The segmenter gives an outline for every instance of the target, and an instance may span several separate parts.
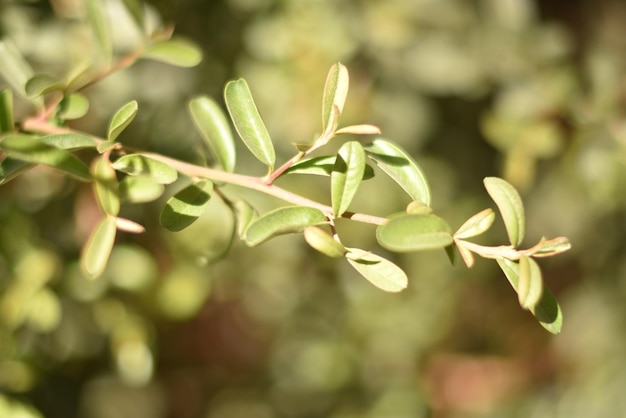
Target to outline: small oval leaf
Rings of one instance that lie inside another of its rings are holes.
[[[333,154],[328,156],[323,156],[303,159],[295,163],[283,172],[286,174],[306,174],[313,175],[330,176],[333,170],[337,157]],[[371,166],[365,164],[362,180],[367,180],[374,177],[374,171]]]
[[[259,113],[248,86],[245,80],[240,79],[235,81],[230,81],[225,88],[225,100],[229,114],[239,135],[244,143],[256,158],[273,170],[275,162],[275,151],[271,139]]]
[[[346,211],[354,197],[363,177],[365,166],[365,154],[363,148],[359,142],[355,141],[351,141],[343,144],[338,153],[331,175],[331,197],[333,212],[335,216],[339,216]]]
[[[314,249],[330,257],[341,257],[345,255],[347,251],[345,247],[325,231],[320,228],[313,226],[309,226],[304,229],[304,239]]]
[[[488,208],[474,215],[470,218],[455,232],[454,237],[456,239],[465,239],[480,235],[489,229],[493,223],[495,218],[495,214],[492,209]]]
[[[409,214],[401,214],[393,216],[384,224],[378,227],[376,234],[379,244],[383,247],[391,251],[402,252],[417,251],[444,248],[453,242],[450,228],[446,221],[436,215],[430,214],[417,215]]]
[[[114,216],[107,216],[98,222],[82,251],[80,261],[81,268],[84,274],[87,278],[94,279],[100,276],[104,271],[113,248],[116,234],[116,221]]]
[[[514,246],[519,246],[523,240],[525,232],[525,216],[523,204],[520,196],[516,189],[510,184],[504,180],[496,177],[488,177],[484,179],[484,185],[488,193],[496,204],[502,216],[510,242]]]
[[[62,90],[66,87],[61,81],[57,79],[52,76],[45,74],[36,74],[28,80],[25,86],[25,90],[26,94],[30,97],[37,97],[48,93],[53,91]]]
[[[109,141],[114,141],[119,135],[132,121],[135,117],[138,110],[138,106],[137,101],[134,100],[128,103],[127,103],[120,108],[114,115],[111,120],[108,128],[107,139]]]
[[[543,283],[541,270],[534,260],[524,255],[521,255],[519,262],[518,300],[521,306],[525,309],[531,309],[535,307],[540,300],[543,288]]]
[[[205,96],[193,98],[189,103],[189,111],[195,126],[210,149],[217,160],[220,166],[224,171],[233,172],[235,167],[236,159],[236,148],[228,121],[224,113],[215,101]]]
[[[69,150],[75,150],[87,148],[94,148],[97,146],[97,142],[91,137],[83,134],[71,133],[66,133],[62,134],[57,134],[41,137],[41,141],[49,145],[51,145],[57,148]]]
[[[289,206],[276,209],[262,215],[249,224],[244,234],[244,241],[250,246],[255,246],[277,235],[300,232],[306,227],[323,224],[327,223],[327,217],[319,210],[311,207],[295,206]]]
[[[197,66],[202,60],[202,52],[199,46],[189,40],[178,38],[173,38],[168,40],[156,43],[147,48],[142,55],[143,58],[159,61],[175,66],[187,68]]]
[[[377,139],[365,147],[367,155],[376,162],[378,166],[406,191],[413,200],[419,201],[423,202],[426,206],[430,206],[431,197],[429,187],[425,176],[415,161],[402,149],[398,146],[384,139]]]
[[[0,134],[3,133],[14,132],[15,130],[14,118],[13,103],[13,92],[9,89],[4,89],[0,91]]]
[[[207,180],[203,180],[192,184],[181,190],[168,200],[160,215],[160,222],[162,226],[171,231],[179,231],[187,227],[197,220],[201,216],[209,202],[213,188],[213,184]]]
[[[327,76],[323,93],[322,114],[322,124],[324,132],[334,129],[342,112],[346,100],[349,87],[349,74],[347,68],[340,63],[335,63],[330,69]],[[337,114],[333,116],[333,110],[334,106],[337,110]]]
[[[84,116],[88,112],[89,108],[89,102],[86,96],[80,93],[73,93],[63,98],[59,105],[57,115],[62,119],[67,120],[71,120],[78,119]]]
[[[139,234],[145,232],[145,228],[141,225],[135,222],[128,219],[122,218],[115,218],[116,222],[116,228],[121,231],[135,234]]]
[[[141,155],[133,154],[129,154],[121,157],[112,164],[113,168],[117,170],[133,176],[144,175],[148,175],[156,182],[162,184],[168,184],[172,183],[177,179],[178,175],[177,171],[169,165],[161,161]]]
[[[99,205],[103,212],[108,215],[116,216],[119,214],[120,206],[120,201],[119,197],[118,184],[115,171],[108,160],[101,158],[97,158],[92,165],[92,173],[95,180],[94,185],[95,194]]]
[[[126,176],[119,184],[119,189],[120,199],[129,203],[143,203],[153,201],[159,198],[163,193],[165,188],[162,184],[155,182],[152,177],[140,175],[138,176]]]
[[[408,284],[408,278],[403,270],[395,264],[388,260],[375,254],[356,248],[348,248],[346,258],[350,265],[375,286],[382,290],[389,292],[399,292],[406,288]]]

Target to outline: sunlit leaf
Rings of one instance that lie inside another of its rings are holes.
[[[341,257],[345,255],[347,251],[345,247],[324,230],[315,226],[309,226],[305,228],[303,233],[305,241],[314,249],[330,257]]]
[[[475,259],[473,254],[467,247],[463,245],[463,241],[459,241],[461,242],[456,242],[457,246],[456,246],[464,262],[468,268],[470,268],[474,265]]]
[[[149,46],[142,55],[142,58],[150,59],[162,62],[179,67],[193,67],[199,64],[202,59],[202,52],[199,46],[189,40],[178,38],[174,38],[168,40],[162,41]]]
[[[237,226],[237,232],[239,237],[243,238],[246,229],[251,222],[258,217],[258,214],[254,208],[246,201],[242,199],[236,199],[233,203],[233,208]]]
[[[558,237],[553,239],[548,240],[542,239],[539,247],[536,252],[533,253],[533,257],[547,257],[556,255],[571,249],[571,244],[569,240],[565,237]]]
[[[330,176],[333,170],[337,158],[334,154],[329,156],[323,156],[303,159],[295,163],[284,172],[287,174],[305,174],[326,176]],[[371,166],[365,164],[362,180],[366,180],[374,177],[374,171]]]
[[[236,148],[228,121],[224,113],[215,101],[205,96],[193,98],[189,103],[189,110],[193,121],[197,129],[224,171],[233,172],[235,167],[236,159]]]
[[[330,125],[333,125],[333,119],[338,119],[342,112],[346,100],[349,87],[349,76],[347,68],[340,63],[335,63],[330,69],[326,79],[323,96],[322,111],[322,124],[324,131],[328,130]],[[333,107],[336,107],[338,114],[333,117]]]
[[[207,180],[202,180],[188,186],[177,193],[168,200],[160,215],[160,222],[162,226],[171,231],[179,231],[187,227],[197,220],[201,216],[209,202],[213,188],[213,184]]]
[[[90,27],[93,31],[96,43],[101,53],[96,56],[99,58],[105,63],[109,63],[111,60],[113,52],[113,46],[111,34],[111,29],[104,8],[103,0],[85,0],[86,8]]]
[[[255,246],[277,235],[299,232],[303,231],[304,227],[323,224],[327,223],[327,217],[319,210],[311,207],[293,206],[289,206],[276,209],[262,215],[249,224],[244,234],[244,240],[250,246]]]
[[[58,109],[58,115],[61,119],[68,120],[72,120],[80,118],[84,116],[88,112],[89,108],[89,102],[87,98],[83,94],[79,93],[73,93],[63,98],[63,99],[60,103]]]
[[[139,28],[143,29],[145,25],[144,20],[144,8],[142,0],[123,0],[124,5],[135,22]]]
[[[331,198],[334,215],[338,216],[345,212],[353,199],[362,180],[365,166],[365,154],[363,148],[359,142],[355,141],[351,141],[343,144],[338,153],[331,175]]]
[[[406,288],[408,284],[408,279],[405,272],[395,264],[388,260],[375,254],[356,248],[347,248],[346,260],[364,277],[374,285],[382,290],[389,292],[399,292]]]
[[[563,318],[561,309],[559,305],[550,290],[544,284],[541,293],[541,297],[539,301],[535,306],[530,308],[530,310],[543,327],[550,332],[554,334],[560,333],[563,325]],[[516,292],[518,292],[520,268],[519,263],[503,258],[498,258],[497,261],[500,267],[512,286]]]
[[[454,238],[459,239],[467,239],[481,234],[488,230],[494,222],[495,214],[492,209],[488,208],[474,215],[465,222],[454,234]]]
[[[362,135],[373,135],[381,133],[380,128],[376,126],[367,124],[363,124],[361,125],[355,125],[349,126],[339,129],[334,133],[337,135],[345,134]]]
[[[532,309],[540,300],[543,287],[542,273],[538,265],[533,259],[521,254],[519,262],[518,293],[519,304],[526,309]]]
[[[121,157],[113,163],[113,167],[117,170],[133,176],[144,175],[150,176],[155,182],[163,184],[169,184],[175,181],[178,175],[177,171],[172,167],[165,163],[146,156],[134,154],[130,154]]]
[[[272,170],[275,162],[275,151],[271,139],[259,113],[248,86],[245,80],[240,79],[235,81],[230,81],[225,88],[225,99],[228,110],[235,127],[239,135],[245,144],[255,157],[266,165]]]
[[[412,201],[407,205],[406,212],[409,214],[418,215],[422,215],[429,214],[433,212],[432,208],[431,208],[423,203],[425,202],[419,201]]]
[[[380,245],[389,250],[399,252],[417,251],[443,248],[451,244],[453,241],[450,228],[446,221],[436,215],[430,214],[419,215],[405,214],[391,216],[385,224],[379,226],[376,233],[377,239]]]
[[[109,141],[114,141],[119,135],[132,121],[135,117],[138,110],[138,106],[137,101],[133,100],[120,108],[114,115],[111,120],[108,128],[107,139]]]
[[[33,75],[33,70],[13,42],[7,39],[2,39],[0,42],[0,75],[10,84],[14,91],[15,91],[26,97],[25,87],[26,83]],[[41,98],[37,102],[41,104]]]
[[[116,223],[116,227],[118,230],[130,233],[139,234],[145,232],[145,228],[141,225],[135,222],[128,219],[117,217],[119,218],[115,218]]]
[[[95,180],[94,184],[95,194],[99,205],[103,212],[108,215],[116,216],[119,214],[120,206],[120,201],[119,197],[118,184],[115,171],[108,160],[101,158],[97,158],[92,165],[92,174]]]
[[[510,184],[504,180],[496,177],[488,177],[484,179],[484,184],[487,191],[496,204],[502,216],[511,245],[519,246],[523,240],[525,232],[525,214],[523,204],[520,196],[516,189]]]
[[[153,178],[149,176],[140,175],[138,176],[126,176],[119,184],[119,189],[120,199],[126,202],[133,203],[143,203],[153,201],[159,198],[163,193],[165,188],[162,184],[155,182]]]
[[[92,148],[96,147],[97,143],[93,138],[87,135],[75,133],[64,133],[62,134],[56,134],[44,136],[40,138],[41,141],[57,148],[69,150],[75,150],[87,148]]]
[[[113,248],[116,234],[116,221],[114,216],[107,216],[98,222],[82,251],[80,261],[81,268],[84,274],[88,278],[95,279],[103,273]]]
[[[28,80],[25,86],[25,90],[26,94],[30,97],[35,97],[43,95],[53,91],[65,89],[65,85],[61,81],[57,79],[52,76],[45,74],[36,74]]]
[[[13,95],[11,89],[4,89],[0,91],[0,134],[9,132],[13,132],[15,129],[14,122],[13,99]]]
[[[429,187],[425,176],[415,161],[403,150],[398,146],[384,139],[377,139],[365,147],[368,156],[376,162],[378,166],[406,191],[413,200],[423,202],[426,206],[430,206],[431,197]]]

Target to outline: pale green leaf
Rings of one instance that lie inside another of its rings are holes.
[[[363,148],[359,142],[355,141],[351,141],[343,144],[338,153],[331,175],[331,197],[333,212],[335,216],[339,216],[347,210],[357,191],[363,177],[365,166],[365,154]]]
[[[94,279],[100,276],[105,269],[111,253],[114,244],[116,233],[116,219],[112,216],[107,216],[100,220],[92,232],[87,242],[83,248],[80,259],[80,265],[84,275],[88,278]]]
[[[323,224],[327,223],[327,217],[319,210],[311,207],[293,206],[289,206],[276,209],[264,214],[257,218],[248,225],[243,237],[246,243],[250,246],[255,246],[277,235],[300,232],[306,227]]]
[[[40,138],[41,141],[57,148],[69,150],[75,150],[87,148],[94,148],[97,146],[97,142],[91,137],[87,135],[75,133],[64,133],[62,134],[54,134],[45,136]]]
[[[87,98],[83,94],[79,93],[73,93],[63,98],[59,105],[57,115],[62,119],[67,120],[71,120],[78,119],[82,117],[88,112],[89,108],[89,102]]]
[[[180,231],[192,224],[201,216],[209,202],[213,188],[213,184],[207,180],[202,180],[188,186],[177,193],[168,200],[160,215],[160,222],[162,226],[171,231]]]
[[[552,239],[548,240],[542,239],[540,243],[539,247],[536,252],[532,253],[533,257],[547,257],[556,255],[571,249],[571,244],[568,238],[564,237],[559,237]]]
[[[518,296],[519,302],[522,307],[526,309],[532,309],[540,300],[543,287],[542,273],[537,263],[533,259],[521,254],[519,262]]]
[[[94,184],[94,188],[97,201],[100,207],[105,214],[115,216],[119,214],[120,207],[119,188],[115,171],[108,160],[101,158],[97,158],[92,165],[91,171],[95,180]]]
[[[205,96],[193,98],[189,103],[189,111],[193,121],[197,129],[217,160],[220,166],[224,171],[233,172],[236,164],[236,148],[228,121],[224,113],[215,101]]]
[[[202,52],[199,46],[189,40],[178,38],[174,38],[153,44],[146,49],[142,55],[142,58],[150,59],[162,62],[179,67],[193,67],[199,64],[202,60]]]
[[[417,215],[409,214],[401,214],[392,216],[385,224],[379,226],[376,233],[377,239],[380,245],[389,250],[399,252],[417,251],[444,248],[453,242],[450,228],[446,221],[436,215],[430,214]]]
[[[245,80],[241,79],[234,81],[230,81],[225,88],[225,101],[230,115],[236,129],[243,142],[257,159],[266,165],[272,170],[275,163],[275,151],[271,139],[259,113],[248,86]]]
[[[143,203],[153,201],[159,198],[163,193],[165,188],[162,184],[155,182],[152,177],[145,175],[140,175],[138,176],[126,176],[119,184],[119,189],[120,199],[129,203]]]
[[[375,254],[356,248],[347,248],[346,260],[364,277],[374,285],[382,290],[389,292],[399,292],[406,288],[408,284],[408,278],[403,270],[395,264],[388,260]]]
[[[155,182],[163,184],[169,184],[175,181],[178,175],[176,169],[163,162],[146,156],[134,154],[130,154],[121,157],[113,163],[113,168],[117,170],[133,176],[144,175],[150,176]]]
[[[236,221],[237,227],[237,232],[239,237],[242,238],[244,237],[245,231],[251,222],[258,217],[258,214],[254,208],[246,201],[242,199],[235,199],[232,205]]]
[[[111,61],[113,53],[113,45],[110,24],[105,13],[104,8],[103,0],[85,0],[87,14],[89,21],[89,25],[93,32],[96,43],[100,53],[95,57],[99,58],[105,65]]]
[[[0,91],[0,134],[4,133],[13,132],[15,131],[14,121],[13,100],[13,95],[11,89],[4,89]]]
[[[465,239],[477,236],[483,233],[489,229],[493,223],[495,218],[495,214],[492,209],[488,208],[474,215],[465,222],[454,234],[454,238],[459,239]]]
[[[419,201],[412,201],[407,205],[406,212],[409,214],[418,215],[422,215],[429,214],[433,212],[432,208],[431,208],[423,203],[425,202]]]
[[[376,162],[378,166],[406,191],[413,200],[423,202],[426,206],[430,206],[431,197],[429,187],[425,175],[411,156],[398,146],[384,139],[377,139],[365,147],[368,156]]]
[[[519,246],[523,240],[525,232],[525,214],[523,204],[520,196],[516,189],[510,184],[504,180],[496,177],[488,177],[484,179],[484,185],[488,193],[496,204],[502,216],[510,242],[514,246]]]
[[[28,80],[25,86],[25,90],[26,94],[30,97],[37,97],[48,93],[54,91],[63,90],[66,86],[59,80],[54,77],[47,74],[36,74]]]
[[[284,172],[286,174],[305,174],[326,176],[330,176],[333,170],[337,157],[333,154],[328,156],[323,156],[303,159],[295,163]],[[365,164],[362,180],[366,180],[374,177],[374,171],[371,166]]]
[[[144,19],[144,8],[142,0],[123,0],[123,3],[136,24],[140,29],[144,29],[145,24]]]
[[[325,131],[332,129],[332,125],[336,125],[338,119],[342,112],[346,100],[349,87],[349,76],[347,68],[340,63],[335,63],[330,69],[326,79],[323,96],[322,111],[322,125]],[[337,114],[333,116],[334,108],[337,108]]]
[[[345,247],[324,230],[315,226],[309,226],[305,228],[303,233],[305,241],[314,249],[330,257],[341,257],[345,255],[347,251]]]
[[[114,115],[111,120],[108,128],[107,139],[109,141],[114,141],[119,135],[132,121],[135,117],[138,110],[138,106],[137,101],[133,100],[120,108]]]
[[[338,129],[335,133],[337,135],[347,134],[358,135],[374,135],[381,134],[380,128],[376,126],[367,124],[363,124],[359,125],[353,125]]]

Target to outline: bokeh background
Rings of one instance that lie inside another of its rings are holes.
[[[449,263],[444,253],[432,252],[395,256],[411,277],[407,291],[391,295],[374,288],[346,265],[313,252],[299,236],[284,236],[252,249],[236,242],[227,258],[220,255],[232,220],[217,198],[197,223],[181,233],[168,233],[157,225],[163,201],[123,207],[123,215],[148,226],[143,236],[120,235],[105,275],[94,282],[83,278],[77,265],[80,248],[98,213],[90,190],[47,169],[35,169],[0,188],[0,416],[11,418],[293,418],[621,417],[626,409],[626,5],[618,0],[152,0],[148,5],[151,21],[175,25],[177,33],[201,45],[205,60],[193,70],[144,61],[89,88],[90,113],[72,126],[103,135],[112,112],[130,99],[139,100],[139,115],[120,139],[126,144],[189,160],[197,158],[200,140],[185,109],[188,99],[203,93],[221,100],[222,85],[231,78],[247,79],[282,160],[294,154],[293,142],[309,142],[321,128],[321,97],[326,71],[339,60],[350,70],[351,88],[342,123],[372,123],[412,153],[430,179],[435,210],[455,227],[490,203],[482,187],[483,176],[501,175],[519,188],[526,204],[529,246],[544,236],[568,235],[573,245],[571,252],[541,262],[545,280],[561,303],[565,320],[562,334],[552,337],[518,306],[516,296],[495,263],[482,259],[471,269]],[[0,0],[0,32],[11,38],[36,70],[61,75],[89,54],[90,43],[81,0]],[[407,199],[380,175],[359,192],[354,207],[380,216],[404,209]],[[137,31],[120,2],[106,1],[114,27],[116,51],[121,54],[136,48]],[[339,224],[346,245],[376,249],[373,227]],[[328,200],[328,180],[305,178],[280,183],[317,199]],[[281,203],[254,193],[226,187],[225,194],[245,196],[262,212]],[[264,172],[241,148],[238,168],[247,174]],[[481,242],[493,245],[504,243],[505,232],[498,225]],[[17,118],[31,110],[18,98]]]

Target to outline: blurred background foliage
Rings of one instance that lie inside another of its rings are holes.
[[[455,226],[490,203],[481,185],[484,175],[501,175],[521,189],[527,208],[529,243],[545,236],[567,235],[574,245],[570,253],[542,262],[546,280],[562,305],[566,322],[561,335],[551,336],[517,305],[516,297],[495,264],[480,260],[472,270],[450,265],[444,254],[430,252],[396,257],[412,278],[408,289],[397,296],[383,293],[355,275],[347,266],[313,252],[297,237],[282,237],[252,250],[237,242],[226,259],[219,253],[230,232],[228,211],[216,198],[199,221],[182,233],[168,233],[157,225],[162,203],[124,206],[122,215],[147,225],[148,232],[138,236],[121,234],[105,275],[92,282],[81,276],[76,257],[99,211],[89,189],[44,168],[33,169],[0,189],[0,417],[97,418],[255,418],[288,417],[374,418],[391,417],[618,417],[626,410],[626,256],[626,4],[619,0],[534,1],[525,0],[152,0],[147,5],[152,21],[176,24],[176,33],[196,41],[204,50],[205,60],[192,71],[144,61],[89,88],[90,111],[72,127],[102,135],[113,111],[130,99],[139,100],[140,114],[120,139],[129,145],[191,160],[196,159],[199,141],[185,108],[192,96],[207,93],[220,100],[223,83],[238,76],[247,79],[282,159],[292,156],[292,142],[309,141],[320,128],[321,94],[326,71],[336,60],[348,65],[352,83],[343,123],[374,123],[413,154],[429,176],[436,210]],[[81,0],[0,0],[0,31],[17,45],[36,70],[61,75],[80,64],[91,48]],[[378,215],[402,210],[407,202],[385,179],[374,178],[354,204]],[[118,54],[137,48],[138,35],[120,0],[107,0]],[[347,244],[374,249],[373,227],[341,224]],[[327,200],[328,186],[321,180],[280,180],[316,199]],[[280,202],[228,187],[227,195],[244,194],[262,211]],[[241,153],[240,169],[261,175],[258,166]],[[16,119],[32,111],[27,102],[18,98]],[[489,234],[490,243],[503,243],[503,229]]]

